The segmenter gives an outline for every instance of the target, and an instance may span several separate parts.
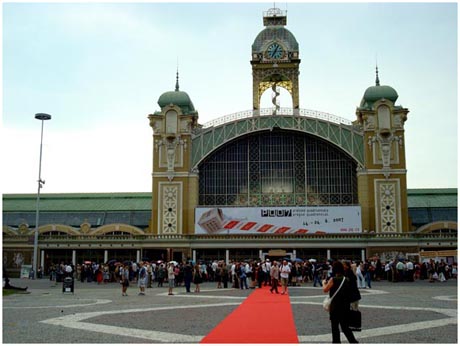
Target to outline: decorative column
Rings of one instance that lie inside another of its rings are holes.
[[[40,265],[42,268],[43,269],[44,269],[45,263],[45,252],[46,251],[42,250],[40,252]],[[74,264],[76,263],[74,262],[73,262]]]
[[[72,250],[72,264],[74,265],[78,264],[76,262],[76,250]]]

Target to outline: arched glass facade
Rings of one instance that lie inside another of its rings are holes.
[[[199,164],[199,206],[264,206],[349,205],[358,204],[356,163],[352,158],[335,146],[317,137],[301,133],[277,130],[254,133],[237,139],[227,144],[210,155]]]

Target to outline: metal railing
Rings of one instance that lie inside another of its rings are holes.
[[[203,124],[203,128],[215,127],[220,125],[242,119],[245,119],[258,116],[274,116],[272,115],[281,116],[298,116],[311,118],[323,120],[337,124],[352,125],[352,121],[332,114],[318,111],[314,110],[304,109],[282,108],[278,110],[274,110],[273,108],[264,108],[257,110],[250,110],[242,111],[226,115],[223,116],[210,121]]]

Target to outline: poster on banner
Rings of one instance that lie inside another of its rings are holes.
[[[29,278],[30,274],[30,273],[32,270],[32,265],[22,265],[21,268],[20,274],[20,278]]]
[[[361,207],[357,206],[322,206],[320,207],[259,207],[236,208],[232,207],[212,208],[196,208],[195,213],[195,234],[315,234],[338,233],[359,233],[362,231],[361,214]]]

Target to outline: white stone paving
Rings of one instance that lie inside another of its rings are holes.
[[[105,315],[112,315],[164,310],[185,309],[190,309],[225,306],[238,305],[242,302],[224,302],[224,303],[193,305],[169,305],[165,307],[158,307],[90,312],[86,313],[80,313],[48,319],[40,322],[42,323],[83,330],[144,339],[154,342],[179,343],[197,343],[205,336],[188,335],[151,330],[143,330],[113,326],[84,322],[84,320]],[[402,325],[394,325],[363,330],[357,335],[359,339],[411,332],[450,325],[458,324],[456,309],[431,308],[398,306],[388,306],[360,304],[361,308],[384,309],[390,309],[400,311],[410,311],[433,312],[445,315],[447,317],[433,320],[409,323]],[[177,297],[238,300],[243,301],[245,297],[213,295],[209,292],[224,290],[205,290],[208,294],[202,295],[179,293]],[[330,342],[330,333],[319,335],[299,335],[299,341],[303,343]],[[322,305],[317,300],[325,295],[314,295],[316,296],[291,297],[291,304]],[[382,290],[362,290],[361,295],[375,295],[389,293]],[[432,299],[445,300],[457,300],[457,296],[439,296]],[[109,300],[94,300],[100,304],[111,302]],[[156,295],[160,296],[167,295],[166,291]],[[82,306],[88,304],[78,304]],[[76,305],[67,305],[67,307]]]

